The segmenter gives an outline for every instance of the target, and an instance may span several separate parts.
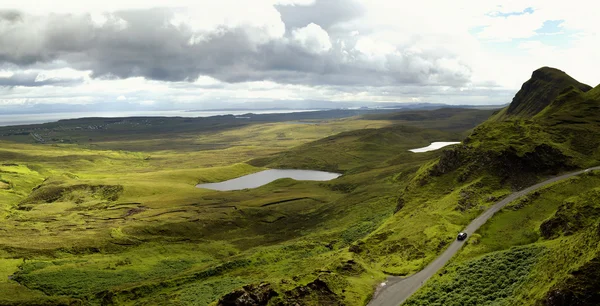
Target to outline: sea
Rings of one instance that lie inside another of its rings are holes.
[[[137,111],[105,112],[74,112],[52,113],[24,114],[0,114],[0,126],[24,125],[31,124],[38,124],[57,121],[63,119],[71,119],[95,117],[104,117],[109,118],[142,116],[155,117],[206,117],[222,115],[241,115],[250,113],[257,114],[280,113],[290,113],[297,112],[318,111],[309,109],[303,110],[273,109],[267,110],[233,110],[197,111],[180,110],[168,111]]]

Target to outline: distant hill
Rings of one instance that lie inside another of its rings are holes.
[[[494,108],[477,109],[473,108],[443,108],[427,111],[407,110],[399,112],[363,115],[364,119],[381,120],[392,120],[402,124],[424,128],[456,132],[465,132],[470,130],[488,119],[499,107]]]
[[[388,159],[406,155],[413,156],[407,149],[425,146],[434,141],[457,141],[463,138],[467,132],[487,119],[492,114],[493,110],[468,109],[456,108],[443,108],[434,110],[411,110],[380,113],[362,114],[362,118],[370,120],[388,120],[394,122],[394,126],[377,129],[364,129],[342,133],[303,145],[286,152],[276,154],[270,157],[251,161],[252,165],[276,168],[290,168],[317,169],[344,172],[357,167],[365,169],[376,164],[385,164]]]

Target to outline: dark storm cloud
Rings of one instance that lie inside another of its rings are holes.
[[[0,10],[0,22],[16,22],[21,20],[22,16],[22,14],[20,12],[12,10]]]
[[[165,81],[192,81],[200,75],[208,75],[226,82],[236,82],[269,80],[281,83],[313,85],[360,85],[381,86],[407,84],[428,85],[459,85],[468,81],[469,75],[468,69],[452,70],[438,64],[446,55],[439,53],[410,54],[402,51],[408,46],[398,46],[398,52],[385,56],[383,65],[375,62],[383,60],[368,57],[353,48],[356,38],[349,35],[341,36],[330,32],[332,48],[324,52],[307,49],[305,45],[294,40],[294,31],[286,31],[286,37],[270,39],[256,39],[265,35],[263,29],[252,27],[222,27],[209,32],[200,32],[184,25],[176,26],[171,23],[173,12],[166,9],[119,11],[99,25],[86,15],[51,15],[43,17],[23,15],[16,13],[3,13],[4,19],[0,21],[0,64],[9,63],[22,67],[37,67],[57,62],[67,63],[69,67],[81,70],[92,70],[95,78],[124,78],[136,76]],[[278,7],[289,26],[305,26],[307,22],[313,22],[326,28],[359,15],[358,7],[350,2],[340,0],[316,1],[314,6]],[[202,38],[191,43],[197,36]]]

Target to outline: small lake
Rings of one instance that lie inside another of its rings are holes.
[[[431,151],[439,149],[444,147],[447,146],[455,144],[459,144],[461,142],[434,142],[429,145],[429,146],[421,148],[414,149],[408,150],[415,153],[419,153]]]
[[[271,169],[251,174],[226,181],[217,183],[209,183],[196,185],[197,188],[203,188],[221,191],[226,191],[239,190],[259,187],[282,178],[289,178],[300,181],[328,181],[341,176],[341,174],[328,172],[309,170],[276,169],[275,169]]]

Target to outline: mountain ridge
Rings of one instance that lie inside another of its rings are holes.
[[[555,68],[547,67],[543,67],[534,71],[530,79],[523,84],[520,90],[519,90],[506,110],[505,115],[509,117],[514,117],[529,118],[533,117],[542,111],[554,101],[558,97],[563,94],[573,91],[579,91],[583,93],[592,90],[591,86],[579,82],[563,71]]]

